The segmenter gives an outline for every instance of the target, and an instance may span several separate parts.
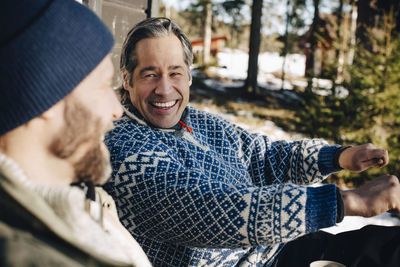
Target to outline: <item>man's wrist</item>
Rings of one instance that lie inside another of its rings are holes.
[[[342,165],[341,167],[339,161],[340,156],[343,152],[345,150],[351,147],[352,146],[343,146],[339,147],[336,151],[334,155],[334,167],[337,169],[343,169]]]
[[[355,216],[359,215],[357,212],[357,210],[361,208],[361,203],[359,200],[359,196],[352,191],[354,190],[345,190],[347,191],[342,191],[341,194],[343,200],[344,206],[344,216]]]

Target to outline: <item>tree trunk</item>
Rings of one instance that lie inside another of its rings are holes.
[[[253,97],[255,97],[257,93],[257,87],[258,65],[258,59],[261,37],[260,31],[261,29],[261,20],[262,12],[263,0],[253,0],[252,11],[251,27],[250,32],[249,53],[248,70],[247,78],[245,82],[244,88],[248,94],[250,92]]]
[[[362,45],[361,46],[367,50],[372,51],[372,46],[369,29],[372,29],[375,25],[375,15],[377,14],[377,10],[372,7],[370,3],[374,0],[357,0],[357,10],[358,14],[357,21],[356,38],[358,46]]]
[[[286,9],[287,7],[286,14],[286,20],[284,38],[284,46],[282,52],[283,61],[282,65],[281,76],[281,90],[285,89],[284,88],[285,76],[285,68],[288,50],[288,42],[289,26],[291,23],[292,16],[290,10],[291,10],[290,5],[290,0],[287,0],[286,3]]]
[[[354,57],[355,51],[357,31],[357,22],[359,15],[358,11],[358,7],[353,1],[351,16],[351,21],[350,40],[350,47],[348,56],[347,61],[347,65],[350,66],[353,64]]]
[[[211,34],[212,14],[212,5],[211,1],[206,1],[204,7],[204,13],[205,17],[204,22],[203,43],[203,64],[205,65],[209,63],[210,62],[210,58],[211,38]]]
[[[306,77],[312,80],[312,79],[315,75],[314,71],[315,65],[315,54],[317,47],[318,43],[316,34],[318,31],[318,27],[320,24],[319,10],[319,6],[320,0],[313,0],[314,6],[314,14],[313,21],[311,26],[310,43],[310,51],[308,65],[306,71]],[[309,89],[311,85],[312,84],[309,84]]]
[[[345,0],[339,0],[339,6],[336,13],[337,13],[337,32],[336,30],[337,37],[336,35],[338,45],[335,52],[337,61],[336,71],[336,75],[335,84],[332,89],[333,89],[333,94],[337,93],[335,92],[336,84],[341,84],[344,80],[343,76],[344,64],[344,52],[345,48],[344,43],[345,37],[344,39],[344,34],[342,34],[342,29],[344,33],[345,31],[343,24],[342,26],[343,18],[343,1]]]
[[[382,92],[386,89],[388,80],[388,78],[389,58],[391,57],[392,47],[392,31],[395,26],[395,22],[394,5],[390,5],[390,7],[388,13],[384,14],[384,19],[385,41],[385,47],[383,52],[385,61],[384,60],[383,78],[383,82],[381,87],[380,90]]]
[[[394,30],[396,32],[400,32],[400,12],[397,12],[396,19],[396,24]]]

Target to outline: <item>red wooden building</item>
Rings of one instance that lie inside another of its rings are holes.
[[[218,52],[224,47],[226,43],[229,39],[229,36],[225,35],[217,37],[215,37],[211,38],[210,54],[215,57]],[[192,44],[193,52],[195,55],[199,55],[202,53],[203,49],[203,39],[199,39],[191,42]]]

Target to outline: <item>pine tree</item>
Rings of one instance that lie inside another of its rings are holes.
[[[306,100],[303,109],[298,112],[299,118],[299,129],[313,137],[323,137],[344,144],[360,144],[370,142],[389,151],[391,160],[388,167],[384,171],[375,168],[358,175],[343,173],[340,178],[348,179],[352,176],[352,183],[359,184],[382,173],[388,173],[399,174],[400,168],[400,119],[400,33],[395,31],[397,14],[400,10],[400,3],[386,3],[388,5],[378,5],[379,23],[380,27],[368,28],[368,32],[364,36],[369,36],[369,40],[365,44],[359,43],[356,48],[356,56],[353,63],[349,68],[349,79],[344,84],[350,93],[344,99],[334,95],[320,96],[310,91],[304,93],[302,97]]]

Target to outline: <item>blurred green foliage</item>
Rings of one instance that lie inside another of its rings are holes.
[[[388,173],[400,176],[400,34],[394,34],[390,31],[389,35],[371,36],[373,47],[372,51],[361,46],[357,47],[355,60],[348,70],[349,78],[341,85],[348,90],[348,96],[340,97],[334,93],[324,96],[315,93],[319,88],[312,87],[310,81],[309,85],[311,89],[300,93],[304,100],[303,106],[297,110],[297,129],[311,137],[321,137],[343,145],[354,145],[366,143],[372,143],[378,147],[384,148],[389,151],[390,162],[388,166],[382,169],[375,168],[359,174],[351,174],[347,172],[342,172],[332,179],[338,179],[353,185],[358,185],[381,174]],[[333,82],[336,77],[332,77]]]

